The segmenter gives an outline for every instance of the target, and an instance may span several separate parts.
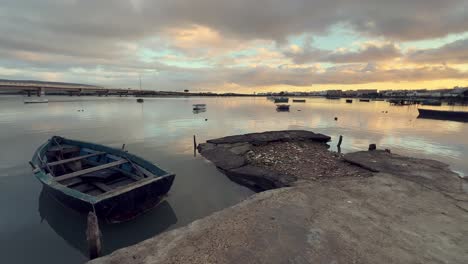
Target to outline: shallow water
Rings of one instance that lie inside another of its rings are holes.
[[[22,97],[0,97],[0,142],[3,148],[0,157],[0,248],[3,263],[81,263],[86,261],[85,217],[63,207],[43,192],[40,184],[33,176],[27,163],[38,146],[53,135],[58,135],[118,147],[125,143],[128,150],[147,159],[176,174],[176,179],[166,202],[151,212],[129,223],[102,226],[105,253],[133,244],[170,229],[181,226],[237,203],[253,193],[249,190],[230,181],[211,164],[199,156],[193,157],[193,134],[199,143],[211,138],[243,133],[288,129],[304,129],[322,133],[332,136],[331,149],[336,150],[335,145],[339,135],[343,135],[342,151],[347,152],[366,149],[370,143],[376,143],[379,148],[389,148],[395,153],[424,158],[436,159],[447,163],[461,175],[468,175],[468,165],[466,157],[468,153],[468,123],[422,119],[417,119],[417,106],[391,106],[386,102],[356,102],[347,105],[344,100],[329,100],[321,98],[307,98],[307,103],[291,103],[291,112],[276,112],[274,104],[264,98],[245,97],[209,98],[146,98],[144,103],[140,104],[133,98],[49,97],[50,104],[24,105]],[[196,114],[191,111],[194,103],[207,103],[207,111]],[[468,107],[454,107],[461,110],[468,111]],[[449,109],[453,107],[444,106],[435,108]]]

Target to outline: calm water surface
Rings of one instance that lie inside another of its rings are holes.
[[[129,223],[102,226],[105,253],[136,243],[162,232],[181,226],[237,203],[253,193],[249,190],[229,181],[211,164],[199,156],[193,157],[193,134],[199,143],[211,138],[243,133],[285,129],[304,129],[322,133],[332,136],[331,149],[335,150],[337,138],[343,134],[342,152],[347,152],[366,149],[370,143],[376,143],[379,148],[389,148],[395,153],[424,158],[436,159],[447,163],[461,175],[468,175],[468,123],[422,119],[417,119],[417,108],[413,106],[391,106],[385,102],[355,102],[347,105],[343,100],[328,100],[320,98],[307,98],[307,103],[292,103],[290,112],[276,112],[273,103],[263,98],[145,98],[144,104],[138,104],[134,98],[49,97],[50,104],[24,105],[21,97],[0,97],[0,192],[0,250],[2,263],[81,263],[87,260],[85,234],[86,218],[61,206],[42,191],[42,187],[33,176],[27,163],[38,146],[53,135],[58,135],[118,147],[125,143],[128,150],[147,159],[176,174],[176,179],[166,202],[149,213]],[[207,103],[207,112],[192,113],[193,103]],[[456,107],[457,110],[468,111],[467,107]],[[453,109],[443,105],[441,109]]]

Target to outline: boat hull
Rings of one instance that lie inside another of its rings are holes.
[[[170,175],[170,176],[155,182],[151,182],[126,192],[111,196],[95,203],[85,200],[80,199],[74,196],[71,196],[59,190],[54,188],[47,184],[43,184],[44,190],[52,196],[56,200],[65,206],[81,213],[86,213],[94,210],[99,219],[103,219],[109,223],[116,223],[129,221],[150,210],[159,204],[170,189],[174,179],[174,175]]]
[[[456,111],[444,111],[440,110],[422,109],[418,109],[419,114],[418,118],[436,119],[441,120],[447,120],[464,122],[468,122],[468,112]]]

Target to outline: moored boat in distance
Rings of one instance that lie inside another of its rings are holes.
[[[400,106],[411,105],[412,103],[410,101],[402,99],[390,99],[387,101],[391,104],[390,105]]]
[[[274,97],[274,102],[277,103],[287,103],[289,102],[289,98],[285,97],[276,97],[275,99]]]
[[[367,99],[363,98],[358,100],[361,102],[370,102],[370,99]]]
[[[66,206],[81,212],[94,211],[99,218],[111,223],[128,221],[153,208],[161,202],[171,187],[174,179],[175,175],[164,170],[144,159],[122,150],[101,145],[54,136],[38,148],[30,162],[35,176],[42,184],[45,190],[57,200]]]
[[[439,100],[424,100],[420,103],[423,105],[436,106],[441,106],[442,104],[443,103]]]
[[[137,101],[139,103],[143,103],[144,101],[144,99],[142,98],[138,98]]]
[[[351,99],[346,99],[346,103],[353,103],[353,100]]]
[[[23,101],[25,105],[26,104],[30,104],[43,103],[47,103],[50,101],[46,98],[41,98],[37,99],[26,99]]]
[[[418,112],[419,112],[418,118],[436,119],[441,120],[448,120],[455,121],[468,122],[468,112],[462,111],[450,111],[440,110],[424,109],[418,108]]]
[[[201,110],[205,110],[206,112],[206,104],[193,104],[193,110],[196,111]]]
[[[303,103],[307,101],[304,99],[293,99],[293,102],[297,102],[295,103],[299,102]]]
[[[290,107],[290,105],[284,104],[280,104],[278,105],[277,106],[277,111],[289,111]]]

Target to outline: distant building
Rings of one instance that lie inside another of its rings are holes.
[[[453,87],[455,88],[451,90],[446,93],[444,93],[444,97],[459,97],[464,98],[468,97],[468,87],[460,87],[456,86],[458,87]]]
[[[327,90],[326,92],[326,96],[337,97],[343,96],[341,95],[343,94],[342,90]]]
[[[358,97],[366,96],[367,97],[374,97],[378,96],[378,92],[377,89],[360,89],[362,90],[357,90],[356,92]]]

